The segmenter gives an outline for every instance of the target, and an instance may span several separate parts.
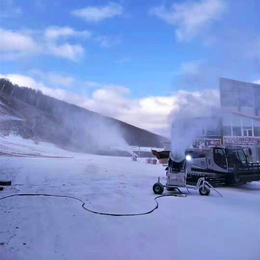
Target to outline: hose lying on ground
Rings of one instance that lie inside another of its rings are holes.
[[[0,181],[0,185],[5,186],[10,186],[11,185],[11,181]]]
[[[87,211],[91,213],[100,215],[109,216],[121,217],[134,216],[138,216],[151,214],[153,212],[157,209],[159,208],[159,204],[157,200],[158,199],[164,197],[174,196],[175,197],[186,197],[186,195],[182,194],[173,194],[161,195],[154,198],[155,202],[156,202],[156,206],[152,209],[146,212],[140,213],[119,214],[117,214],[94,211],[89,209],[85,207],[85,202],[78,198],[72,196],[62,195],[41,194],[12,194],[12,195],[1,197],[0,200],[2,200],[13,197],[17,197],[22,196],[20,197],[39,196],[51,197],[66,198],[73,199],[78,201],[82,203],[82,208]]]

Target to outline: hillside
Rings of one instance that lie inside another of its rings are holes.
[[[49,142],[67,150],[102,153],[111,146],[126,146],[127,144],[133,146],[162,147],[161,141],[165,141],[166,138],[126,123],[88,110],[45,95],[39,91],[25,87],[21,87],[12,83],[6,79],[0,79],[0,135],[9,135],[10,133],[34,140],[35,142],[42,141]]]

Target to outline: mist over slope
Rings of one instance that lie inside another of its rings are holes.
[[[13,134],[32,139],[36,141],[46,141],[57,145],[65,149],[76,151],[101,153],[113,146],[127,147],[129,145],[155,147],[162,147],[161,141],[165,141],[166,138],[115,119],[107,117],[102,115],[45,95],[40,91],[12,84],[8,79],[0,79],[0,135],[6,135]]]

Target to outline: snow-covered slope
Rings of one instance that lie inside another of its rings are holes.
[[[33,140],[29,139],[24,139],[18,136],[11,135],[3,137],[0,137],[0,156],[9,156],[30,157],[61,157],[65,156],[67,157],[72,155],[69,152],[59,148],[52,144],[41,142],[36,144]]]
[[[94,152],[100,154],[104,154],[104,150],[108,146],[114,146],[121,145],[122,140],[129,145],[146,146],[162,146],[161,141],[168,140],[166,138],[126,123],[88,110],[38,93],[31,89],[14,86],[9,82],[5,82],[5,79],[0,79],[0,84],[8,84],[9,88],[4,88],[4,92],[0,92],[0,136],[4,136],[12,134],[18,135],[24,138],[42,141],[52,143],[62,148],[79,152]],[[11,116],[14,120],[5,120]]]
[[[207,197],[200,196],[198,192],[193,191],[185,197],[166,197],[158,199],[159,208],[149,215],[134,217],[116,217],[96,215],[88,212],[83,209],[80,202],[66,198],[40,197],[12,197],[0,201],[0,259],[10,260],[18,259],[25,260],[73,259],[77,260],[94,259],[227,259],[259,259],[260,229],[260,186],[258,182],[234,188],[218,188],[223,197],[213,192]],[[0,178],[12,180],[12,185],[0,193],[0,198],[11,194],[30,193],[42,193],[73,196],[86,202],[86,207],[93,210],[114,213],[138,213],[148,211],[155,206],[154,195],[152,191],[152,186],[159,176],[165,182],[165,173],[162,165],[150,165],[139,161],[134,162],[129,158],[77,154],[73,154],[73,158],[42,158],[0,157]],[[46,143],[44,148],[39,148],[44,155],[50,154],[65,155]],[[66,155],[71,156],[71,152]]]

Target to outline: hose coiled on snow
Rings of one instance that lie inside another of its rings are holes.
[[[106,216],[123,217],[139,216],[151,214],[153,212],[157,209],[159,208],[159,204],[157,200],[158,199],[164,197],[174,196],[177,197],[186,197],[186,195],[182,194],[173,194],[161,195],[154,198],[155,202],[156,202],[156,206],[152,209],[146,212],[140,213],[134,213],[122,214],[110,213],[100,212],[89,209],[85,207],[85,202],[82,200],[78,198],[72,196],[62,195],[56,195],[48,194],[40,193],[42,194],[35,193],[31,193],[33,194],[27,193],[29,194],[23,193],[25,194],[14,194],[3,197],[0,198],[0,201],[8,198],[17,197],[28,197],[39,196],[50,197],[67,198],[76,200],[82,203],[82,208],[87,211],[94,214]]]

